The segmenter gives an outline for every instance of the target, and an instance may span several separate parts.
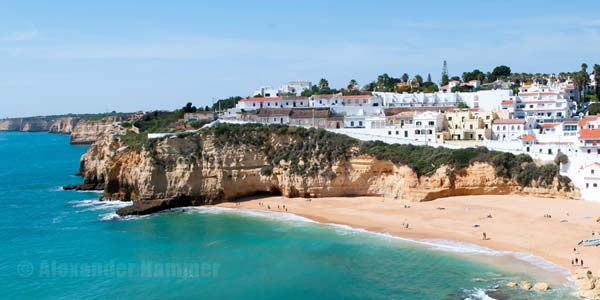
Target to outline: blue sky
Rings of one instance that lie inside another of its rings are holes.
[[[210,105],[211,99],[236,95],[247,96],[259,85],[279,85],[291,80],[310,80],[314,82],[325,76],[334,87],[345,85],[352,78],[364,84],[384,72],[399,77],[402,73],[426,75],[430,72],[434,80],[439,79],[443,59],[447,60],[451,76],[476,68],[486,71],[502,63],[518,72],[553,72],[577,70],[582,62],[600,63],[600,1],[300,1],[111,1],[0,1],[0,118],[45,114],[172,109],[191,101],[198,105]]]

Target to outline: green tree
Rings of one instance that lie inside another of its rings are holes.
[[[358,86],[358,84],[356,80],[355,79],[351,79],[347,87],[348,90],[352,90],[353,89],[357,86]]]
[[[417,74],[415,77],[415,79],[418,83],[420,85],[424,84],[423,83],[423,79],[421,75]]]
[[[402,82],[407,83],[409,79],[409,75],[406,73],[404,73],[401,78],[402,80]]]
[[[474,70],[470,72],[465,72],[462,74],[462,78],[464,82],[467,82],[473,80],[478,80],[483,82],[484,78],[485,78],[485,74],[481,71],[477,69]]]
[[[594,63],[593,70],[595,85],[595,92],[596,98],[599,102],[600,100],[600,89],[598,86],[600,83],[600,65]]]
[[[449,81],[449,78],[447,66],[447,62],[445,59],[443,62],[443,68],[441,78],[441,85],[447,85]]]
[[[190,113],[198,111],[196,110],[198,109],[194,106],[193,106],[191,102],[189,102],[183,107],[183,111],[186,113]]]
[[[325,78],[321,78],[323,79],[319,79],[321,80],[319,81],[318,86],[320,89],[324,89],[329,88],[329,83]]]
[[[432,74],[428,73],[427,78],[427,82],[432,82],[431,75]]]
[[[501,65],[496,67],[492,70],[491,77],[492,81],[494,81],[498,79],[503,79],[507,78],[511,75],[511,71],[510,67],[503,65]]]

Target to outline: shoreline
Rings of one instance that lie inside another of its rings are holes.
[[[596,275],[600,269],[600,247],[578,247],[577,242],[582,239],[590,238],[592,230],[600,231],[600,224],[593,222],[594,212],[600,214],[600,203],[571,200],[508,195],[485,195],[483,196],[465,196],[444,198],[429,202],[409,202],[379,197],[356,197],[350,198],[340,197],[307,199],[301,198],[270,197],[246,199],[214,205],[218,207],[234,208],[285,213],[284,204],[288,213],[328,225],[346,226],[352,229],[366,231],[416,242],[421,244],[431,242],[438,248],[441,243],[472,245],[488,249],[547,271],[551,268],[546,262],[555,265],[554,274],[562,274],[564,281],[574,283],[575,273],[583,268],[570,266],[570,258],[581,257],[585,262],[583,270],[590,270]],[[489,239],[482,240],[482,232],[486,232]],[[532,262],[530,256],[539,257],[538,262]],[[510,262],[502,259],[501,267]],[[474,252],[464,254],[469,259]],[[544,214],[550,214],[553,218],[545,218]],[[498,262],[487,260],[488,263],[498,264]],[[536,270],[521,270],[529,273]],[[573,247],[577,247],[577,252],[573,253]],[[542,278],[549,281],[556,281],[549,278]],[[409,223],[409,228],[405,228],[405,223]]]

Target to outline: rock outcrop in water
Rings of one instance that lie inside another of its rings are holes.
[[[289,197],[377,196],[417,201],[427,201],[442,197],[462,195],[497,194],[523,194],[550,197],[577,197],[577,193],[561,187],[556,178],[551,185],[523,187],[514,180],[498,177],[494,166],[489,163],[474,162],[458,170],[453,170],[448,166],[440,167],[430,174],[420,176],[407,165],[398,164],[361,153],[356,146],[331,140],[337,135],[313,131],[314,136],[298,135],[286,131],[257,134],[256,128],[231,135],[218,128],[199,132],[191,135],[147,141],[145,146],[125,144],[122,138],[106,136],[92,145],[81,159],[81,174],[84,179],[83,185],[70,188],[103,189],[105,199],[134,200],[134,206],[119,210],[120,214],[144,214],[179,206],[212,204],[261,193],[279,194]],[[324,144],[313,143],[316,135],[323,135]]]

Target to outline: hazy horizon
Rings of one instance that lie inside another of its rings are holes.
[[[450,75],[458,75],[476,68],[486,72],[501,64],[510,66],[513,72],[547,73],[579,70],[581,63],[599,64],[600,18],[595,15],[600,2],[584,0],[556,3],[535,0],[494,2],[466,1],[453,5],[446,1],[437,1],[402,3],[383,1],[374,4],[355,1],[264,1],[259,4],[231,1],[212,3],[180,2],[173,4],[153,2],[107,1],[93,3],[70,1],[41,2],[36,4],[16,2],[4,3],[0,18],[0,118],[73,113],[127,112],[157,109],[175,109],[190,101],[199,106],[210,105],[212,100],[232,96],[247,96],[260,85],[278,86],[291,80],[308,80],[315,83],[321,78],[327,78],[333,87],[345,86],[349,80],[356,79],[362,86],[384,72],[399,78],[405,72],[411,76],[431,74],[434,81],[439,81],[443,60],[447,60]]]

